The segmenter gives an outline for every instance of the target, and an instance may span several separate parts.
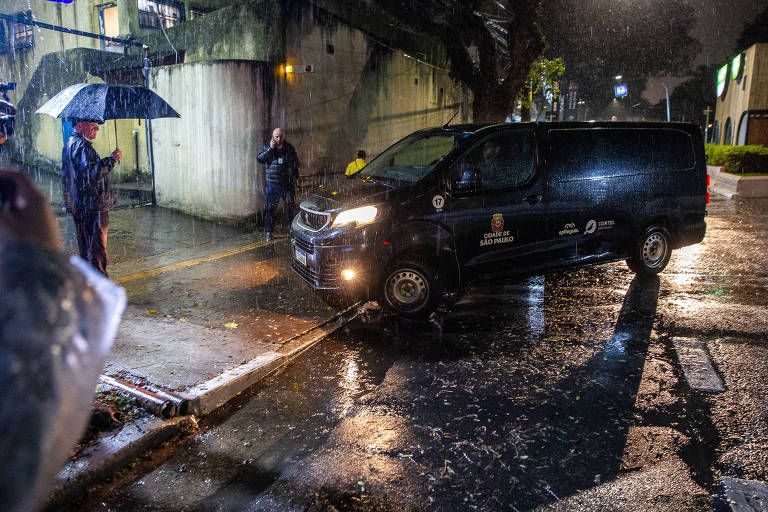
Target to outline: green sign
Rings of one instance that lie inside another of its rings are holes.
[[[717,74],[717,97],[724,95],[726,89],[726,85],[728,77],[728,64],[727,64],[720,68]]]
[[[731,63],[731,77],[735,80],[739,80],[742,76],[744,65],[744,61],[743,54],[739,53],[736,57],[734,57]]]

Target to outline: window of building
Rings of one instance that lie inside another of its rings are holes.
[[[715,121],[713,125],[709,142],[715,144],[719,144],[720,136],[720,126],[718,121]]]
[[[118,7],[114,4],[107,4],[99,7],[99,22],[100,34],[109,37],[116,37],[119,35],[118,12]],[[112,41],[102,41],[102,48],[109,49],[109,47],[119,46],[119,43]]]
[[[191,6],[189,9],[189,19],[191,20],[202,17],[210,12],[212,10],[196,6]]]
[[[185,8],[182,2],[174,0],[138,0],[138,15],[140,27],[154,29],[169,28],[185,21]]]
[[[6,23],[1,21],[0,22],[0,52],[7,52],[10,48],[8,44],[8,40],[6,32]]]
[[[723,144],[726,145],[731,145],[732,143],[732,122],[730,116],[726,121],[724,131],[724,139]]]
[[[30,47],[34,47],[34,35],[33,26],[22,23],[18,23],[10,21],[0,21],[0,52],[7,52],[12,50]],[[31,20],[31,11],[17,13],[16,16]]]

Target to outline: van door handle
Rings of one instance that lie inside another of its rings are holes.
[[[539,195],[530,195],[523,198],[523,202],[525,202],[532,205],[537,203],[541,201],[543,196]]]

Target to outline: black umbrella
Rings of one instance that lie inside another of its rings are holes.
[[[82,119],[102,122],[106,120],[131,119],[178,118],[182,117],[164,100],[158,95],[146,87],[135,85],[97,83],[93,84],[81,83],[69,86],[58,93],[35,112],[58,118]],[[117,145],[117,125],[115,120],[115,136]]]
[[[179,114],[158,95],[146,87],[135,85],[109,84],[95,84],[79,83],[63,89],[36,111],[36,113],[46,114],[56,118],[71,118],[84,119],[102,122],[111,119],[151,119],[169,117],[181,118]]]

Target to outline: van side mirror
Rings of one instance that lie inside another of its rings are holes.
[[[459,193],[475,192],[480,189],[482,178],[480,171],[476,168],[471,168],[464,171],[461,176],[453,185],[454,192]]]

